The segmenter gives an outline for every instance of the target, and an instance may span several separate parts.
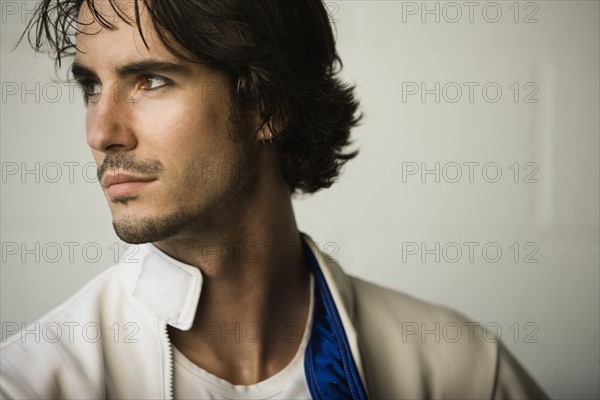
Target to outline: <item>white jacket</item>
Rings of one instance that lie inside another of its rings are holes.
[[[0,393],[6,398],[132,398],[172,398],[172,380],[173,370],[171,348],[167,332],[167,324],[186,331],[192,326],[203,280],[199,269],[174,260],[151,245],[142,245],[137,252],[96,277],[71,298],[23,331],[12,335],[0,348]],[[489,338],[481,328],[470,323],[462,316],[441,306],[432,305],[346,275],[336,263],[318,249],[308,236],[303,236],[318,260],[340,315],[358,371],[370,398],[474,398],[545,398],[544,394],[498,341]],[[440,332],[423,336],[416,331],[422,328]],[[461,338],[455,333],[462,326]]]

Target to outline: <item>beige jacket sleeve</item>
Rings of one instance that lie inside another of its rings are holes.
[[[410,399],[547,399],[546,395],[498,339],[483,331],[481,325],[448,308],[418,300],[410,296],[351,277],[353,296],[352,317],[356,330],[369,398]]]
[[[547,399],[548,397],[524,369],[518,362],[502,344],[498,342],[498,361],[496,371],[497,376],[494,390],[493,399],[503,400],[506,399]]]

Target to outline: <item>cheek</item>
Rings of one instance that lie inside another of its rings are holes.
[[[207,163],[214,163],[228,156],[226,154],[231,144],[227,142],[228,132],[227,114],[225,110],[212,108],[206,103],[196,104],[195,108],[192,102],[180,102],[176,105],[172,102],[154,110],[147,109],[141,110],[136,116],[138,137],[139,151],[150,158],[159,159],[163,164],[167,173],[181,175],[186,170],[187,174],[200,169]]]
[[[143,131],[138,132],[146,137],[146,131],[157,143],[172,144],[184,140],[207,140],[216,136],[214,133],[226,119],[222,118],[220,110],[208,103],[203,103],[187,96],[170,96],[163,101],[149,101],[145,104],[139,104],[134,112],[133,118]]]

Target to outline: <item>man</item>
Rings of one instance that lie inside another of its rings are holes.
[[[98,176],[112,213],[114,229],[122,240],[141,245],[137,252],[97,277],[73,297],[38,321],[55,333],[52,340],[23,340],[16,335],[2,347],[0,391],[7,398],[541,398],[544,394],[498,341],[483,340],[481,329],[471,324],[469,334],[448,342],[430,341],[403,331],[404,326],[462,324],[468,321],[458,314],[348,276],[297,228],[290,198],[293,192],[311,193],[330,186],[344,163],[357,153],[345,153],[351,128],[357,124],[357,103],[352,90],[336,77],[338,58],[326,11],[320,0],[288,1],[66,1],[43,1],[35,17],[37,51],[45,39],[59,62],[67,55],[75,54],[71,72],[82,88],[87,106],[86,137],[98,166]],[[59,328],[91,325],[99,330],[95,336],[60,335]]]

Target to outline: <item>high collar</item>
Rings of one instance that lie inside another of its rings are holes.
[[[201,293],[203,278],[199,268],[181,262],[169,256],[151,244],[140,245],[140,251],[136,256],[142,265],[132,294],[154,314],[161,320],[174,327],[181,330],[188,330],[192,327]]]

